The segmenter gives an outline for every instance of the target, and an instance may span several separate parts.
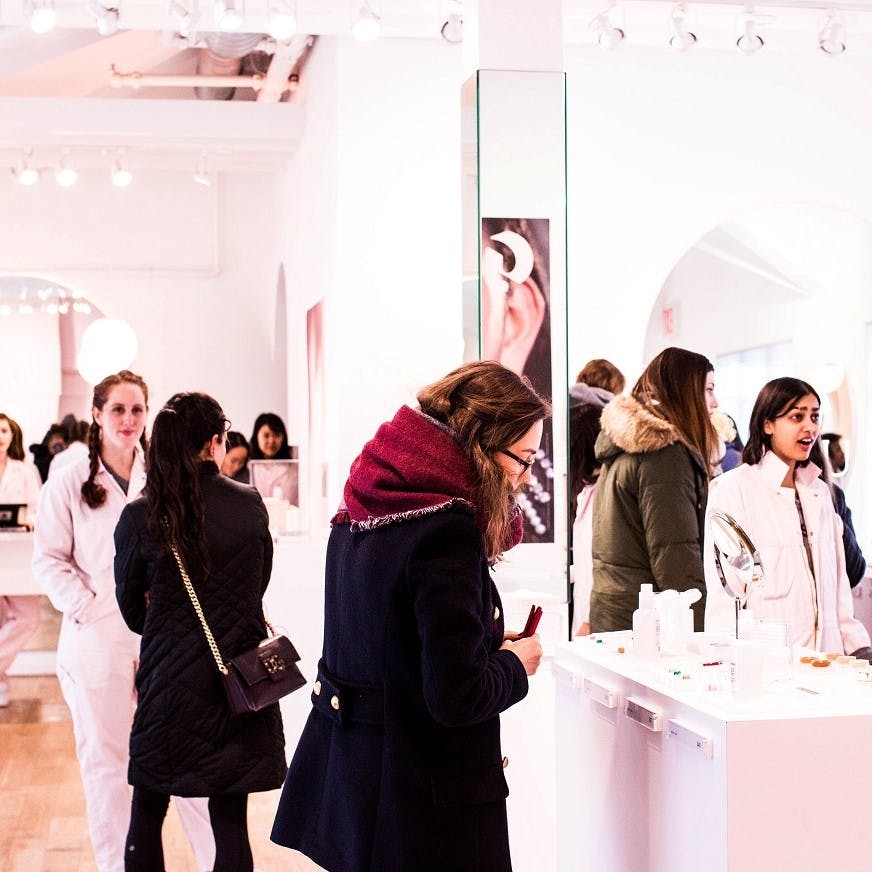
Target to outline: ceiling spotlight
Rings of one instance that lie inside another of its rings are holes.
[[[289,0],[270,0],[268,32],[271,37],[280,42],[286,42],[296,33],[297,25],[295,11]]]
[[[110,36],[116,33],[119,28],[120,19],[119,0],[92,0],[90,6],[91,10],[95,17],[96,28],[98,33],[102,36]]]
[[[113,157],[111,171],[111,179],[112,183],[115,187],[122,188],[129,186],[133,180],[133,175],[131,171],[125,167],[122,161],[122,155],[119,153]]]
[[[463,39],[463,23],[461,15],[456,13],[451,13],[441,28],[441,35],[446,42],[453,44],[461,43]]]
[[[683,2],[676,5],[671,12],[671,25],[672,33],[669,40],[670,47],[677,51],[684,51],[696,43],[697,39],[696,35],[688,29],[687,23],[688,15],[686,4]]]
[[[68,161],[69,153],[65,151],[58,163],[55,173],[55,178],[58,185],[65,188],[70,187],[76,183],[77,179],[77,173],[75,169],[69,165]]]
[[[831,10],[827,14],[826,19],[818,35],[819,48],[825,53],[829,55],[838,55],[843,53],[846,48],[846,32],[845,27],[835,12]]]
[[[31,165],[32,150],[28,148],[24,150],[17,170],[12,170],[19,184],[25,186],[31,186],[37,183],[39,179],[39,170]]]
[[[34,33],[41,34],[48,32],[55,26],[56,20],[56,14],[54,0],[27,0],[24,7],[26,16],[28,16],[31,29]]]
[[[739,50],[743,53],[747,55],[753,54],[763,48],[764,44],[764,40],[757,32],[757,25],[754,19],[750,15],[745,18],[743,34],[738,39],[736,44]]]
[[[364,2],[358,11],[357,16],[352,25],[352,34],[357,41],[366,42],[373,41],[379,37],[381,33],[381,19],[371,9],[368,2]]]
[[[177,34],[186,39],[190,37],[194,31],[195,19],[193,8],[189,9],[182,0],[171,0],[169,7],[170,13],[176,23]]]
[[[215,0],[214,7],[214,16],[215,22],[219,29],[225,32],[235,32],[242,29],[244,22],[244,0]]]
[[[200,157],[196,171],[193,177],[193,180],[200,185],[207,187],[211,186],[212,182],[212,177],[209,171],[205,152]]]
[[[613,23],[612,16],[612,12],[616,7],[612,5],[594,18],[588,27],[596,33],[596,41],[600,48],[607,50],[614,50],[621,42],[625,36],[624,30],[618,27]]]

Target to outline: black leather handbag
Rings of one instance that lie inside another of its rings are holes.
[[[210,629],[177,547],[173,544],[172,551],[187,592],[203,629],[208,644],[222,678],[222,683],[230,710],[233,715],[241,715],[261,710],[306,684],[306,680],[296,664],[300,658],[290,640],[285,635],[276,635],[268,622],[267,627],[272,634],[255,648],[242,653],[225,664]]]

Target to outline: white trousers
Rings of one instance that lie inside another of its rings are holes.
[[[35,595],[0,596],[0,603],[4,616],[0,625],[0,680],[5,679],[7,670],[39,626],[40,597]]]
[[[129,739],[135,707],[134,681],[139,655],[139,637],[129,631],[118,614],[112,614],[88,624],[79,625],[64,616],[58,645],[57,668],[63,695],[72,715],[77,755],[84,789],[91,840],[99,872],[123,872],[125,842],[130,820],[131,789],[128,783]],[[211,870],[214,863],[215,850],[206,798],[184,799],[174,800],[200,870]]]

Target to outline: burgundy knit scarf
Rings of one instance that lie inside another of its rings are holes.
[[[419,411],[403,405],[390,422],[382,424],[354,462],[344,489],[344,499],[332,523],[350,523],[353,529],[366,530],[462,506],[475,513],[480,529],[483,521],[475,496],[475,478],[471,462],[461,445],[446,426]],[[506,550],[521,541],[523,529],[520,511],[513,518],[510,542],[506,542]]]

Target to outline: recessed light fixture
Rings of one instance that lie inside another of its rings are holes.
[[[186,39],[192,35],[196,23],[193,5],[189,8],[183,0],[171,0],[169,7],[170,13],[176,23],[177,34]]]
[[[846,50],[846,28],[834,10],[830,10],[818,35],[818,41],[820,50],[829,55],[840,55]]]
[[[617,16],[616,8],[613,3],[609,8],[603,11],[592,20],[589,26],[596,34],[595,39],[600,48],[607,50],[614,50],[625,38],[624,30],[614,24],[613,14]]]
[[[214,14],[215,22],[219,29],[225,32],[236,32],[242,29],[244,22],[244,0],[215,0],[214,7]]]
[[[102,36],[110,36],[116,33],[119,29],[120,19],[119,0],[92,0],[91,5],[91,11],[94,13],[97,32]]]
[[[30,148],[26,148],[23,152],[17,170],[12,170],[19,184],[23,186],[31,186],[37,183],[39,179],[39,170],[31,164],[32,152]]]
[[[268,32],[271,37],[280,42],[286,42],[296,33],[297,23],[294,6],[287,0],[270,0]]]
[[[686,50],[697,42],[697,38],[695,34],[689,30],[687,25],[688,13],[685,2],[681,2],[674,7],[671,13],[671,28],[672,32],[669,41],[670,47],[679,52]]]
[[[121,188],[129,186],[133,180],[133,174],[128,168],[124,166],[121,153],[114,155],[112,162],[111,175],[112,184],[116,187]]]
[[[441,35],[446,42],[453,44],[461,43],[463,39],[463,25],[462,16],[458,11],[450,14],[441,28]]]
[[[31,29],[34,33],[41,34],[48,32],[56,25],[56,13],[54,0],[27,0],[24,7],[25,13],[28,16]]]
[[[69,188],[76,183],[78,176],[76,171],[69,163],[69,153],[65,150],[58,163],[55,173],[55,178],[58,185],[65,188]]]
[[[351,29],[355,39],[362,42],[368,42],[373,41],[379,37],[381,33],[381,20],[370,7],[368,2],[364,2],[359,8]]]
[[[737,40],[737,48],[744,54],[749,55],[755,53],[764,47],[764,41],[757,31],[757,23],[751,15],[746,15],[744,23],[743,33]]]

